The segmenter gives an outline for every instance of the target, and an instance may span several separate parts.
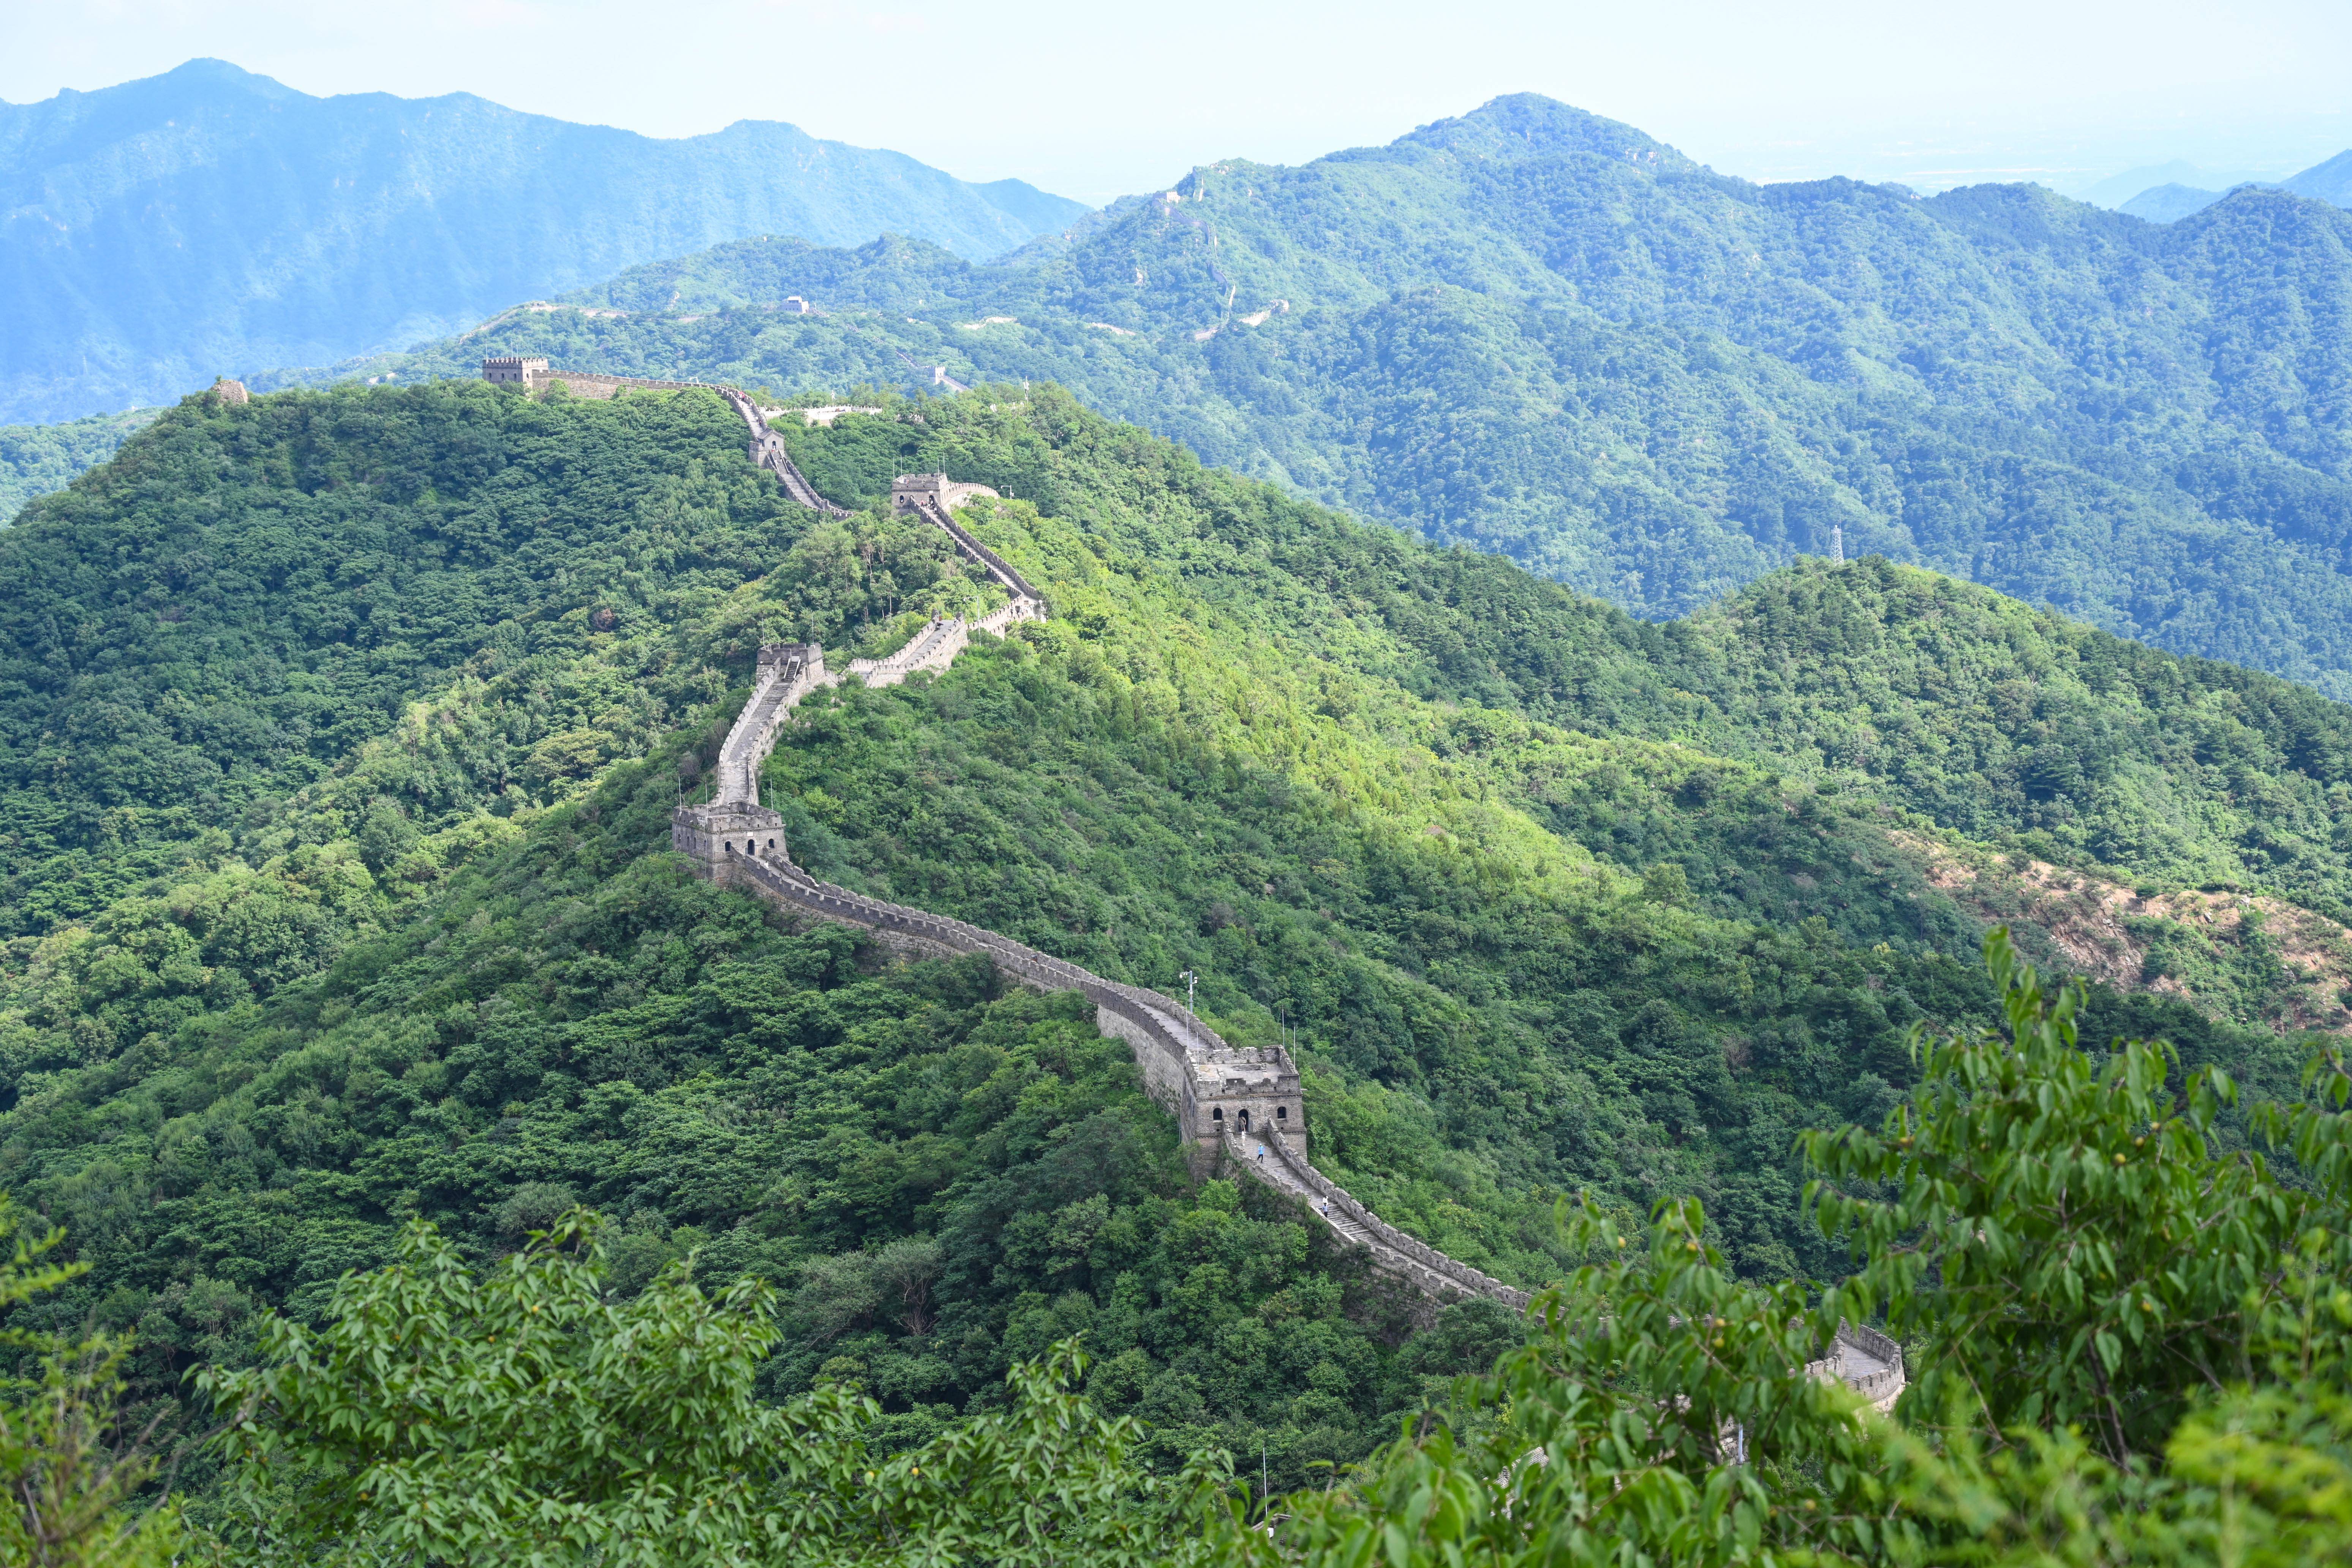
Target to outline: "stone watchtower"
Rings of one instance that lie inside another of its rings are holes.
[[[782,864],[789,860],[782,815],[772,808],[749,803],[718,802],[679,808],[672,817],[672,847],[698,862],[698,868],[717,882],[727,883],[730,868],[756,858]]]
[[[551,363],[543,356],[487,356],[482,362],[482,378],[495,384],[520,385],[529,391],[545,384]]]
[[[789,865],[782,815],[758,803],[758,772],[792,710],[805,693],[836,680],[824,670],[822,647],[815,644],[774,643],[761,647],[752,696],[725,740],[716,768],[714,797],[709,804],[679,807],[673,815],[672,845],[720,883],[730,879],[730,868],[755,859]]]
[[[925,502],[936,506],[950,514],[975,497],[998,498],[999,492],[985,485],[950,481],[944,474],[900,475],[893,480],[892,498],[894,510],[919,510]]]
[[[1220,1045],[1191,1055],[1184,1105],[1180,1112],[1189,1137],[1197,1144],[1213,1149],[1221,1145],[1228,1131],[1258,1142],[1279,1138],[1304,1159],[1307,1146],[1300,1075],[1286,1053],[1273,1047],[1236,1047]]]

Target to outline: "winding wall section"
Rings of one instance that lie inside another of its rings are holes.
[[[1077,991],[1096,1005],[1098,1026],[1132,1046],[1152,1097],[1171,1110],[1195,1148],[1297,1199],[1345,1245],[1365,1249],[1374,1268],[1434,1301],[1483,1296],[1524,1310],[1530,1295],[1438,1251],[1383,1221],[1309,1163],[1299,1073],[1284,1049],[1233,1047],[1176,1001],[1155,992],[1113,981],[988,930],[820,881],[790,861],[781,815],[758,803],[758,771],[795,706],[810,693],[839,683],[816,644],[776,644],[761,648],[753,692],[722,745],[711,803],[680,808],[673,818],[673,844],[712,878],[817,918],[861,926],[908,955],[984,955],[1009,979],[1044,991]],[[971,497],[997,492],[936,475],[903,476],[893,484],[893,504],[937,526],[1011,595],[1008,605],[973,623],[937,618],[889,658],[853,661],[848,672],[875,686],[894,684],[920,669],[945,669],[976,628],[1002,636],[1018,622],[1048,615],[1045,599],[1010,564],[954,520],[953,510]],[[773,472],[795,501],[833,517],[847,513],[815,492],[749,396],[734,386],[553,374],[546,378],[602,383],[583,395],[609,396],[621,388],[716,390],[750,426],[751,461]],[[1809,1375],[1839,1378],[1886,1410],[1906,1380],[1899,1345],[1875,1331],[1845,1326]]]

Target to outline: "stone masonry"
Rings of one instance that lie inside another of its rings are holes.
[[[1176,1117],[1202,1170],[1222,1162],[1296,1199],[1347,1245],[1365,1248],[1375,1269],[1411,1287],[1429,1303],[1482,1295],[1524,1310],[1531,1298],[1391,1226],[1310,1164],[1300,1077],[1286,1050],[1233,1046],[1168,995],[1107,979],[992,931],[822,882],[792,863],[780,814],[758,802],[758,770],[800,700],[840,681],[815,644],[776,644],[761,648],[751,697],[723,742],[711,802],[681,807],[673,815],[672,847],[710,879],[813,917],[864,927],[886,948],[909,957],[983,953],[1008,979],[1043,991],[1076,990],[1095,1004],[1101,1031],[1130,1044],[1150,1095]],[[1046,601],[1011,566],[955,521],[953,510],[994,490],[936,475],[902,476],[893,483],[894,505],[933,522],[1012,595],[1012,603],[969,628],[960,620],[937,620],[889,659],[854,661],[849,670],[872,685],[888,685],[919,669],[944,669],[977,628],[1003,635],[1017,621],[1047,616]],[[1901,1350],[1881,1333],[1847,1327],[1809,1375],[1838,1378],[1885,1410],[1905,1385]],[[842,510],[815,494],[746,394],[716,386],[752,428],[751,459],[774,472],[793,498],[838,516]],[[547,373],[543,361],[485,361],[527,386]],[[668,389],[684,384],[597,377],[620,386]]]

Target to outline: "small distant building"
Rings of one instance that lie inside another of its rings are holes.
[[[528,390],[544,384],[551,364],[547,358],[535,356],[494,356],[482,360],[482,375],[484,380],[496,384],[519,385]]]
[[[247,388],[240,381],[220,376],[208,391],[219,403],[230,405],[247,405],[249,401],[249,395]]]

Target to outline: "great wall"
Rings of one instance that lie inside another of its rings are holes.
[[[711,801],[679,807],[673,816],[672,846],[711,879],[819,919],[858,926],[899,957],[985,955],[1008,980],[1043,992],[1077,991],[1095,1005],[1098,1028],[1131,1046],[1150,1095],[1173,1114],[1200,1169],[1222,1163],[1294,1199],[1345,1247],[1363,1249],[1373,1270],[1404,1284],[1429,1303],[1483,1297],[1525,1310],[1530,1294],[1452,1258],[1383,1221],[1310,1164],[1300,1074],[1282,1047],[1233,1047],[1174,998],[1109,979],[972,924],[878,900],[815,879],[791,861],[781,814],[759,802],[759,770],[798,702],[854,675],[870,687],[893,685],[921,670],[945,670],[978,630],[1002,637],[1017,623],[1048,616],[1044,595],[953,517],[969,500],[998,492],[937,475],[901,476],[893,483],[892,505],[944,531],[959,551],[1009,595],[1007,605],[978,619],[936,618],[895,655],[829,672],[818,644],[770,644],[760,650],[752,693],[721,745]],[[749,427],[751,461],[772,473],[794,501],[833,518],[849,514],[814,490],[755,401],[739,387],[553,371],[542,359],[486,359],[484,377],[530,389],[562,381],[571,395],[605,399],[624,391],[709,390],[722,396]],[[1810,1375],[1840,1379],[1882,1410],[1891,1409],[1906,1383],[1901,1347],[1877,1331],[1842,1324],[1827,1356],[1806,1366]]]

